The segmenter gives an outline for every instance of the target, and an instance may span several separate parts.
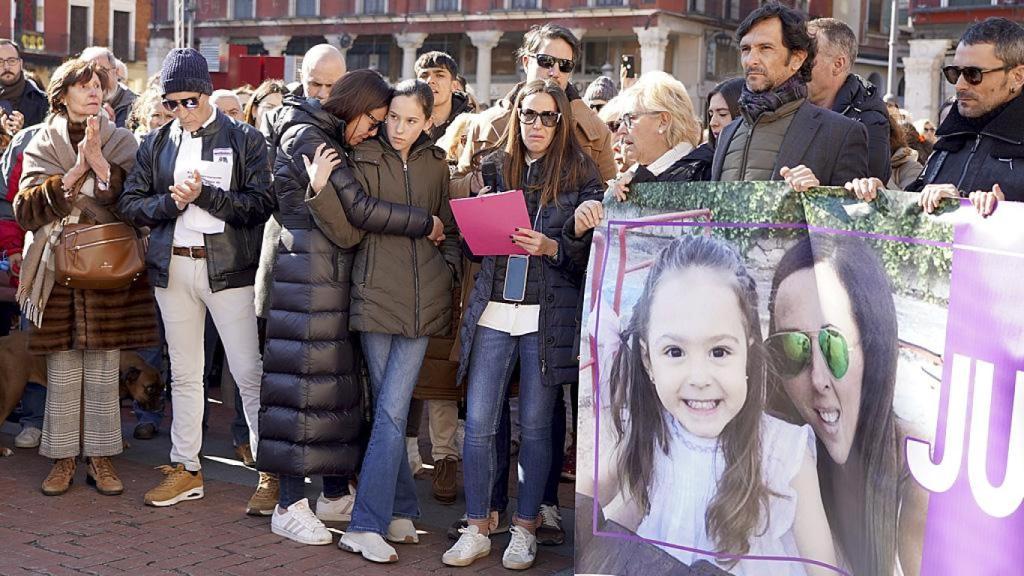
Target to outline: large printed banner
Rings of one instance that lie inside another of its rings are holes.
[[[918,576],[1021,574],[1024,559],[1024,327],[1024,206],[1004,202],[987,220],[954,201],[933,216],[921,213],[913,193],[885,193],[870,204],[847,197],[841,189],[820,189],[804,196],[772,182],[636,186],[630,203],[606,203],[606,223],[595,234],[584,302],[577,446],[576,573],[605,574],[673,574]]]

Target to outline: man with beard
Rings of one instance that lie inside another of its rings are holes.
[[[854,178],[868,176],[867,132],[861,123],[815,105],[807,99],[807,83],[810,79],[816,52],[814,38],[809,35],[804,14],[775,3],[761,6],[747,17],[737,30],[746,82],[741,97],[741,115],[721,132],[712,167],[712,180],[719,181],[784,180],[799,192],[819,185],[842,185]]]
[[[952,64],[943,68],[943,76],[956,88],[956,103],[937,130],[938,141],[922,175],[906,190],[921,192],[919,202],[926,212],[933,212],[945,198],[969,197],[982,216],[990,214],[999,200],[1024,201],[1024,145],[1021,141],[1021,128],[1024,124],[1024,99],[1021,95],[1024,88],[1024,27],[1005,18],[990,18],[967,28],[959,41]],[[856,192],[859,197],[870,200],[884,184],[876,179],[862,179],[850,183],[847,188]]]
[[[31,82],[27,80],[24,74],[20,48],[15,42],[7,39],[0,39],[0,127],[8,137],[12,136],[24,127],[43,122],[49,105],[45,94]]]
[[[118,81],[117,60],[113,53],[107,48],[99,46],[94,46],[84,49],[79,57],[83,60],[95,62],[98,66],[106,72],[107,83],[104,87],[105,103],[112,110],[114,115],[112,119],[117,127],[124,127],[133,105],[138,96],[126,86]]]

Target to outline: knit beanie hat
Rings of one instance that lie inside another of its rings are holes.
[[[160,80],[164,94],[183,92],[196,92],[208,95],[212,93],[213,87],[206,60],[198,51],[192,48],[176,48],[169,52],[163,63]]]
[[[599,76],[588,86],[583,99],[588,105],[595,101],[600,101],[607,102],[616,96],[618,92],[612,80],[605,76]]]

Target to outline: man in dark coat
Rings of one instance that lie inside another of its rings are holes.
[[[937,130],[938,140],[923,173],[907,190],[921,192],[920,203],[927,212],[933,212],[945,198],[969,197],[982,216],[990,214],[999,200],[1024,201],[1024,110],[1024,27],[1005,18],[991,18],[968,27],[958,44],[953,63],[943,69],[945,79],[955,85],[957,102]],[[883,183],[873,178],[851,182],[848,187],[863,199],[872,200]]]
[[[746,81],[741,98],[741,115],[721,132],[712,167],[712,179],[718,181],[786,180],[795,190],[804,191],[817,185],[841,185],[850,180],[868,175],[866,130],[860,123],[814,105],[807,100],[806,82],[810,80],[815,56],[815,44],[808,32],[804,15],[780,4],[765,4],[751,13],[738,29],[736,35],[740,42]]]
[[[459,68],[454,59],[446,53],[438,51],[433,51],[422,54],[415,63],[414,70],[416,77],[429,85],[434,95],[434,107],[432,117],[433,126],[429,131],[429,136],[435,142],[443,135],[454,120],[463,113],[472,113],[469,100],[466,94],[454,90],[454,85],[459,74]]]
[[[41,123],[46,116],[49,106],[46,95],[31,81],[25,77],[20,47],[13,41],[6,39],[0,39],[0,127],[8,136],[12,136],[24,127]]]
[[[891,154],[889,141],[890,123],[887,109],[876,87],[851,71],[858,54],[858,41],[853,31],[845,22],[832,18],[819,18],[808,23],[808,30],[815,38],[817,49],[811,80],[808,84],[808,99],[814,104],[860,122],[867,129],[869,175],[887,182],[891,174]]]

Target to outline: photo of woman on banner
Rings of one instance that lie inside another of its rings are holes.
[[[710,236],[685,234],[668,241],[654,259],[632,311],[623,310],[621,344],[610,371],[610,398],[601,399],[601,448],[597,474],[598,498],[606,518],[656,545],[686,566],[708,559],[733,575],[769,574],[776,575],[835,574],[836,555],[818,484],[813,432],[809,426],[795,426],[766,414],[765,359],[758,308],[757,284],[734,245]]]
[[[768,307],[770,318],[766,347],[769,366],[769,408],[793,422],[812,426],[817,439],[817,469],[824,505],[835,540],[839,566],[855,575],[918,575],[920,570],[928,494],[908,475],[903,446],[912,426],[898,418],[893,408],[899,349],[896,311],[890,282],[875,251],[863,240],[846,236],[810,235],[790,247],[775,268]]]

